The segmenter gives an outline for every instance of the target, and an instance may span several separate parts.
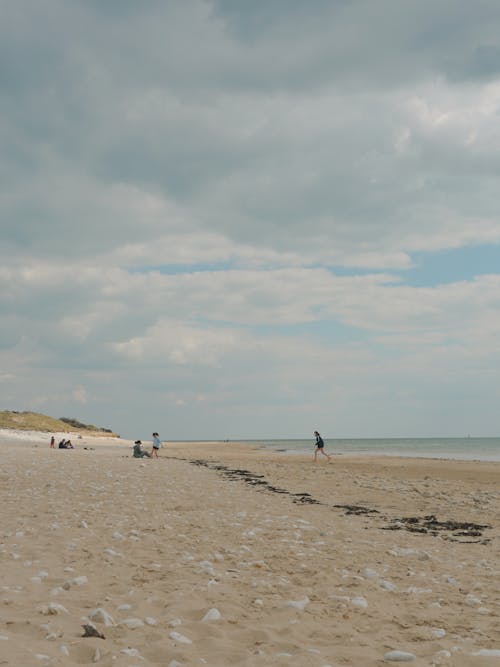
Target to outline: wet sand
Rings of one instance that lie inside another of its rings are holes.
[[[2,442],[0,558],[1,574],[0,664],[27,667],[33,665],[168,666],[283,665],[325,667],[386,665],[405,659],[415,665],[492,665],[500,662],[499,604],[500,463],[341,456],[314,464],[311,457],[287,456],[227,443],[166,443],[157,461],[131,459],[131,443],[109,439],[74,439],[75,451],[50,450],[45,435],[38,441]],[[103,637],[82,637],[84,624],[95,628]]]

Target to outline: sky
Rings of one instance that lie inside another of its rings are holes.
[[[37,411],[56,417],[72,417],[117,431],[124,437],[147,439],[154,430],[164,439],[310,438],[316,428],[326,437],[498,436],[500,432],[500,6],[498,1],[395,0],[171,0],[0,0],[0,409]]]

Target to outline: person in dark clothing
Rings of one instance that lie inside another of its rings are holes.
[[[143,450],[142,447],[142,443],[140,440],[136,440],[134,444],[133,449],[133,457],[136,458],[141,458],[145,457],[150,458],[150,456],[149,452]]]
[[[316,463],[318,453],[320,453],[324,456],[329,460],[331,459],[330,455],[325,452],[324,449],[324,442],[319,432],[318,431],[314,431],[315,441],[315,445],[314,460]]]

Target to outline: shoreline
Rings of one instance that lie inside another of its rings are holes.
[[[417,455],[413,453],[372,452],[367,451],[345,452],[337,452],[333,453],[329,449],[329,454],[334,458],[340,457],[351,458],[390,458],[441,461],[456,461],[498,464],[500,465],[500,458],[471,458],[457,455],[453,456],[438,455],[432,456],[428,454]],[[264,445],[258,449],[264,452],[278,454],[293,457],[299,456],[306,457],[315,455],[312,447],[310,455],[306,449],[298,451],[291,450],[267,449]]]
[[[0,429],[0,447],[5,445],[43,447],[50,439],[51,435],[55,436],[57,449],[57,441],[63,438],[70,438],[74,445],[95,446],[100,447],[109,446],[115,449],[122,447],[132,447],[135,440],[131,439],[113,437],[103,434],[95,435],[90,432],[86,433],[71,431],[53,433],[49,431],[31,431],[12,429]],[[399,460],[403,461],[428,462],[443,462],[482,465],[490,465],[494,468],[500,468],[500,458],[489,458],[458,456],[435,455],[398,452],[368,451],[370,450],[334,452],[335,440],[331,440],[327,449],[333,461],[345,460],[352,461],[362,461],[366,460],[381,461]],[[289,459],[307,460],[313,457],[314,451],[313,443],[299,450],[268,447],[256,440],[165,440],[164,447],[202,448],[211,447],[216,449],[221,448],[225,451],[245,450],[259,452],[264,456],[275,456],[285,460]],[[145,446],[150,446],[151,440],[142,440]]]
[[[500,462],[500,438],[479,438],[472,441],[478,446],[476,451],[463,451],[458,447],[448,450],[436,444],[434,451],[430,450],[429,443],[442,443],[442,440],[457,443],[468,444],[468,439],[400,438],[388,439],[375,438],[371,439],[331,439],[327,442],[326,451],[333,456],[359,456],[378,457],[382,456],[404,458],[421,458],[437,460],[454,460],[496,462]],[[257,446],[266,451],[273,451],[287,456],[306,455],[314,450],[314,445],[309,442],[301,441],[292,441],[295,446],[286,446],[290,441],[283,440],[281,445],[276,441],[243,441],[238,442]],[[373,447],[361,446],[361,443],[367,443],[372,442]],[[413,449],[408,449],[408,444],[414,445]],[[418,451],[418,445],[422,445],[422,451]],[[273,444],[267,447],[265,442]],[[400,447],[395,446],[394,443],[399,443]],[[353,447],[353,443],[357,443],[357,447]],[[496,446],[492,447],[493,442]]]

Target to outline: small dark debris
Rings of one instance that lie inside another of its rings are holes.
[[[82,626],[84,630],[82,637],[95,637],[103,639],[105,639],[105,636],[101,633],[92,625],[88,624],[87,624],[82,625]]]
[[[441,537],[450,541],[463,542],[467,542],[458,538],[465,537],[482,537],[483,533],[482,531],[486,529],[491,529],[491,525],[485,524],[479,524],[449,520],[445,521],[439,521],[435,515],[428,515],[423,517],[412,517],[394,518],[388,526],[382,528],[386,530],[399,530],[404,529],[410,532],[416,533],[429,534],[434,536],[445,533],[452,533]]]
[[[320,505],[321,503],[317,500],[309,496],[308,495],[308,494],[303,496],[299,494],[290,494],[297,496],[293,498],[293,502],[299,504],[308,504],[312,505],[315,504]]]
[[[345,515],[358,515],[379,514],[378,510],[368,508],[363,506],[347,505],[341,505],[337,504],[332,507],[346,510],[345,511]]]

